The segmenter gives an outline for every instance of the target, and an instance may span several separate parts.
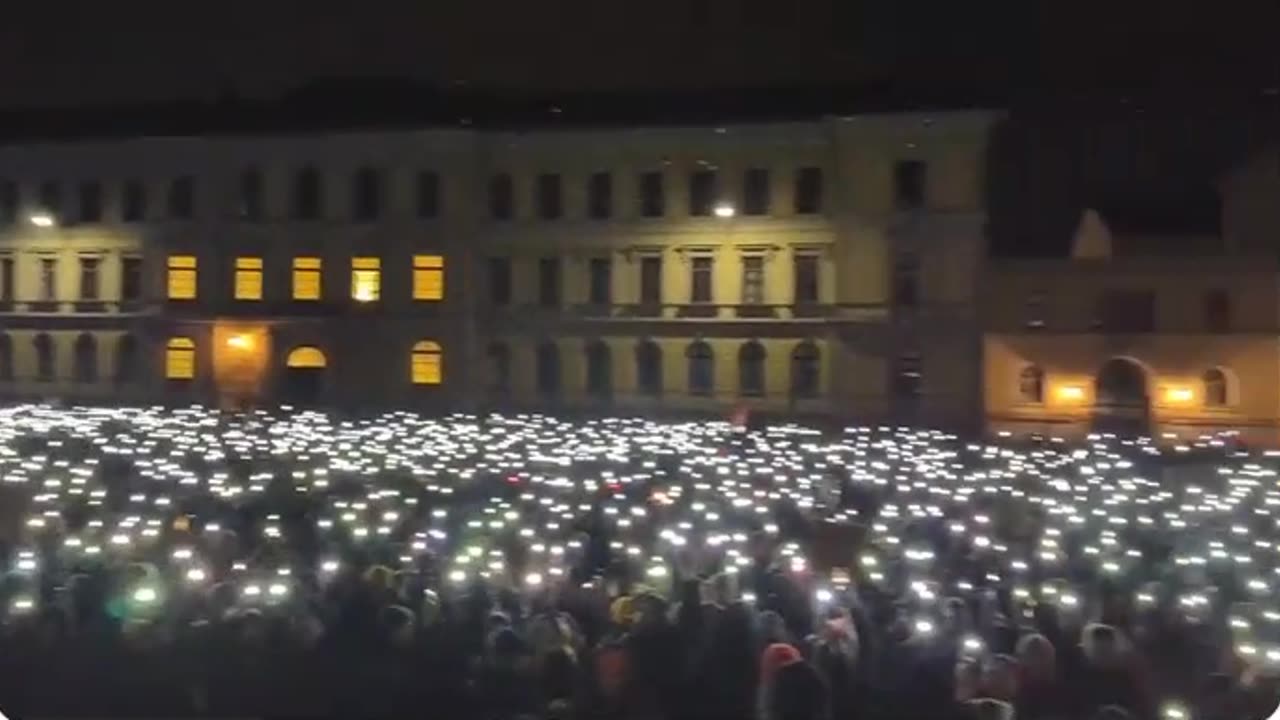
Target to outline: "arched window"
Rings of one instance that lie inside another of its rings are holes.
[[[123,384],[132,382],[138,377],[137,368],[138,355],[137,342],[134,336],[130,334],[126,334],[120,337],[116,352],[115,377],[117,383]]]
[[[76,339],[74,347],[74,376],[77,382],[84,383],[96,382],[98,374],[97,361],[97,347],[93,336],[88,333],[81,333]]]
[[[741,345],[739,352],[739,393],[744,396],[762,396],[765,392],[765,349],[758,341],[752,340]]]
[[[51,381],[54,376],[54,369],[55,363],[53,343],[49,335],[45,333],[41,333],[35,336],[33,343],[36,356],[36,376],[39,381]]]
[[[510,355],[509,348],[504,343],[494,342],[488,346],[489,378],[490,390],[499,393],[507,393],[510,386]]]
[[[1044,398],[1044,373],[1037,365],[1029,365],[1022,370],[1019,376],[1019,395],[1022,402],[1029,403],[1042,403]]]
[[[166,347],[165,368],[165,377],[170,380],[194,380],[196,367],[195,348],[194,342],[190,338],[182,337],[176,337],[169,340]]]
[[[13,380],[14,376],[13,367],[13,356],[12,341],[9,335],[4,333],[0,333],[0,381],[8,382]]]
[[[1228,403],[1228,385],[1225,373],[1216,367],[1206,371],[1202,376],[1204,405],[1208,407],[1225,407]]]
[[[612,390],[612,361],[610,348],[604,341],[596,340],[588,343],[585,350],[587,370],[586,385],[588,394],[595,396],[607,396]]]
[[[548,341],[540,344],[536,349],[535,366],[535,378],[537,392],[542,395],[553,396],[559,394],[561,382],[560,356],[558,346],[553,342]]]
[[[685,352],[688,363],[688,390],[691,395],[711,395],[714,388],[714,356],[711,347],[704,341],[698,340],[690,344]]]
[[[635,352],[637,372],[637,388],[642,395],[651,396],[657,396],[662,393],[663,387],[662,354],[661,350],[657,343],[652,340],[647,339],[639,342],[636,347]]]
[[[324,369],[327,365],[327,360],[322,351],[313,346],[300,346],[291,351],[285,360],[287,368],[306,369]]]
[[[820,356],[818,348],[813,342],[805,341],[800,343],[794,348],[791,358],[791,384],[793,396],[799,398],[812,398],[818,395],[820,380]]]
[[[439,385],[442,381],[442,348],[438,343],[428,340],[423,340],[414,344],[411,350],[411,382],[415,385]]]

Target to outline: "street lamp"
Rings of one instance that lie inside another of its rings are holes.
[[[716,217],[725,219],[734,217],[736,214],[736,208],[731,203],[725,202],[719,202],[714,208],[714,213]]]
[[[227,345],[233,348],[241,350],[247,350],[252,348],[253,344],[252,338],[245,334],[238,334],[230,336],[227,340]]]
[[[44,228],[52,227],[56,224],[56,220],[51,213],[43,212],[39,212],[37,213],[33,213],[29,218],[30,222],[37,227]]]

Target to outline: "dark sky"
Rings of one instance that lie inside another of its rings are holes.
[[[1162,85],[1270,84],[1280,80],[1280,54],[1275,41],[1280,25],[1280,2],[1243,0],[1075,0],[593,0],[450,0],[388,1],[199,0],[46,0],[7,3],[0,26],[0,107],[209,97],[231,87],[248,95],[269,94],[319,78],[370,75],[405,76],[435,82],[540,90],[839,85],[875,82],[948,90]]]

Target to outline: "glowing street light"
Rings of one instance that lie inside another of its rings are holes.
[[[41,228],[49,228],[56,225],[56,220],[52,214],[47,212],[32,213],[28,220],[34,225]]]
[[[228,346],[240,350],[247,350],[251,349],[253,345],[253,341],[251,337],[245,334],[237,334],[229,337],[226,342]]]
[[[725,202],[720,202],[714,208],[714,213],[716,217],[725,219],[734,217],[736,214],[736,208],[731,203]]]

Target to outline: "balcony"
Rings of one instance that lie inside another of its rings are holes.
[[[882,304],[796,304],[681,304],[588,304],[548,307],[536,304],[489,306],[481,307],[482,322],[517,330],[581,327],[585,329],[605,324],[624,326],[698,326],[702,325],[732,328],[735,333],[775,330],[797,325],[849,325],[886,324],[890,319],[889,307]]]

